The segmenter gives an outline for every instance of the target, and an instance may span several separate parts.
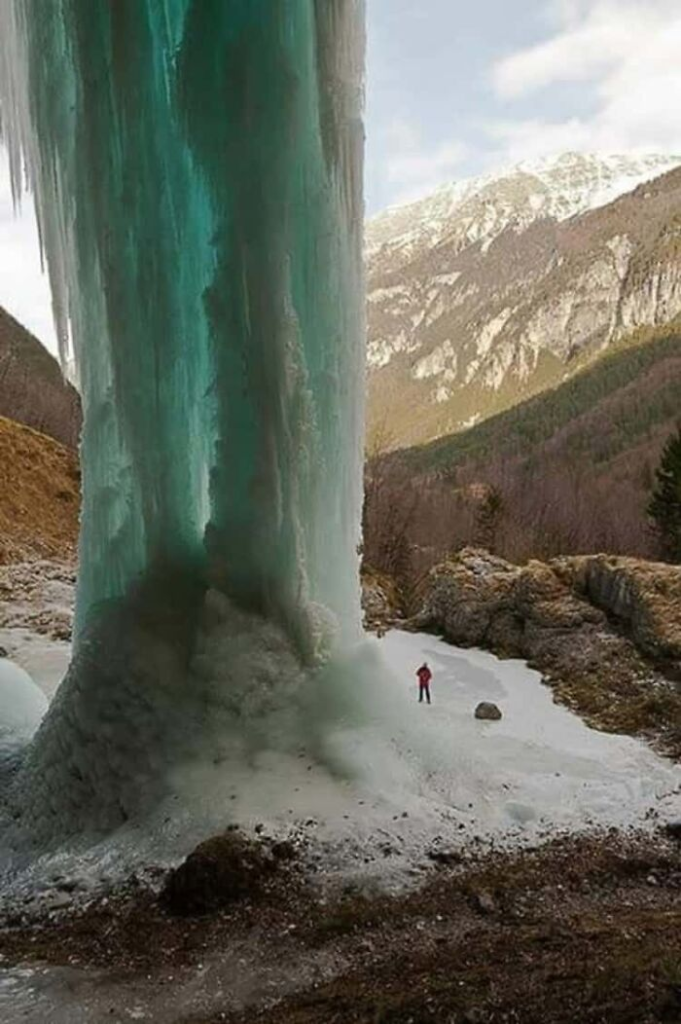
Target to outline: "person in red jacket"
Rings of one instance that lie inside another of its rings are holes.
[[[428,704],[431,704],[430,687],[430,682],[432,678],[432,673],[427,663],[425,661],[419,668],[416,673],[419,684],[419,702],[423,701],[425,695]]]

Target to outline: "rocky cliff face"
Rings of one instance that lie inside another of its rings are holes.
[[[502,656],[523,658],[541,671],[559,699],[574,707],[595,724],[608,730],[660,737],[667,750],[681,757],[681,571],[681,567],[606,556],[569,557],[517,566],[481,550],[465,549],[453,559],[433,569],[423,581],[417,598],[420,609],[412,625],[436,631],[455,645],[484,647]]]
[[[0,308],[0,415],[31,427],[73,449],[78,445],[81,421],[80,399],[74,387],[64,380],[58,363],[46,350],[41,343],[4,310]]]
[[[603,207],[597,204],[680,161],[662,157],[622,166],[616,175],[613,162],[569,154],[538,172],[525,167],[506,177],[443,192],[425,203],[383,215],[367,230],[370,422],[381,425],[395,446],[418,442],[463,429],[560,381],[606,350],[611,343],[643,327],[666,323],[681,313],[681,170],[674,170]]]

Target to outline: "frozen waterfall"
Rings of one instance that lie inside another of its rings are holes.
[[[361,275],[363,0],[6,0],[0,5],[2,129],[10,148],[15,190],[20,193],[26,175],[35,198],[64,359],[75,359],[84,404],[82,521],[75,653],[71,668],[14,781],[24,821],[38,837],[114,828],[165,794],[174,767],[199,757],[215,763],[313,739],[337,691],[338,662],[359,635],[358,559],[364,371]]]

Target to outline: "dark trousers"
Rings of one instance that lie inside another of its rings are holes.
[[[429,683],[419,683],[419,702],[422,702],[424,698],[424,693],[428,703],[429,705],[431,702]]]

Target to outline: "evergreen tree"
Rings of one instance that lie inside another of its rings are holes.
[[[504,512],[504,503],[502,494],[496,486],[490,486],[486,491],[477,509],[475,519],[475,542],[476,546],[482,547],[493,553],[495,551],[498,528]]]
[[[660,463],[655,474],[655,483],[652,497],[648,506],[648,514],[652,521],[654,530],[658,537],[663,556],[670,562],[681,563],[681,424],[667,442],[663,451]]]

